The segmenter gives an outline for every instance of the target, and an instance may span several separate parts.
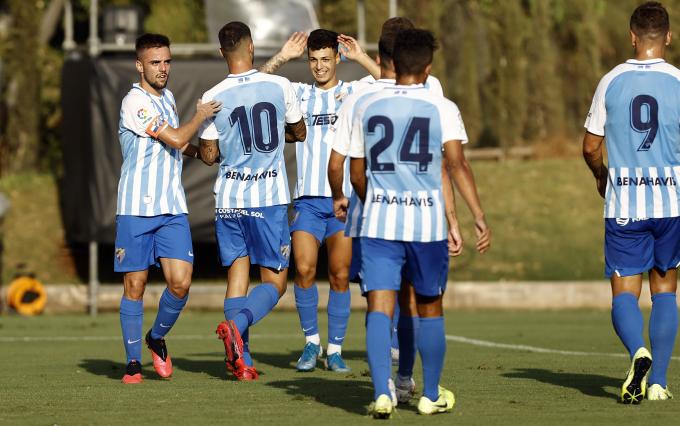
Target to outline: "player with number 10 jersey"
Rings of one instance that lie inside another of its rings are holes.
[[[224,99],[224,108],[200,134],[202,159],[209,165],[219,159],[219,168],[214,189],[216,202],[215,220],[216,234],[221,262],[227,269],[227,292],[224,303],[225,321],[219,324],[216,332],[224,342],[228,370],[232,371],[238,380],[252,380],[258,377],[249,353],[248,342],[248,329],[272,310],[285,290],[290,249],[290,238],[287,214],[287,205],[290,199],[283,155],[284,143],[305,140],[306,130],[291,83],[286,78],[261,73],[253,68],[254,48],[249,27],[242,23],[234,21],[225,25],[219,32],[221,51],[231,72],[227,78],[204,94],[203,99]],[[250,264],[259,264],[262,282],[246,296],[249,283]]]

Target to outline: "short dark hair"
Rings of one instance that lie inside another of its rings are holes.
[[[238,21],[233,21],[224,25],[220,30],[218,34],[220,45],[223,51],[228,53],[236,50],[244,40],[248,41],[252,40],[250,28],[245,23]]]
[[[378,53],[382,62],[391,61],[393,60],[393,53],[395,40],[398,33],[404,30],[415,28],[413,23],[408,18],[400,17],[392,17],[385,21],[382,26],[381,34],[378,45]]]
[[[397,75],[413,75],[422,73],[428,65],[432,64],[433,53],[437,46],[436,40],[431,32],[423,29],[408,29],[398,33],[395,41],[393,57],[394,64]]]
[[[138,57],[143,50],[151,48],[166,47],[170,47],[170,41],[168,37],[164,35],[160,34],[150,33],[146,33],[141,35],[136,39],[135,46],[136,53]]]
[[[336,32],[324,29],[316,29],[310,33],[307,42],[307,46],[308,50],[318,50],[326,48],[331,48],[337,55],[338,49],[338,33]]]
[[[407,18],[403,17],[391,17],[384,22],[381,29],[381,36],[389,32],[398,32],[407,29],[411,29],[416,28],[412,21]]]
[[[630,29],[635,35],[641,38],[655,39],[666,35],[669,31],[670,26],[669,21],[669,16],[667,11],[660,2],[649,1],[637,7],[631,16],[630,21]]]

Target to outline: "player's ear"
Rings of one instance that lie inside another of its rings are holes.
[[[139,73],[143,73],[144,72],[143,67],[143,65],[140,59],[137,59],[136,62],[136,68]]]
[[[432,65],[431,63],[427,65],[424,71],[425,71],[425,73],[429,76],[431,72]]]
[[[337,51],[335,57],[335,61],[336,65],[340,63],[341,60],[340,53],[341,52]]]
[[[666,46],[669,46],[671,44],[672,38],[672,31],[671,33],[670,29],[666,35],[666,39],[665,42]]]
[[[220,47],[219,50],[220,55],[226,60],[227,58],[226,52]]]
[[[636,47],[637,41],[637,37],[633,31],[631,29],[630,33],[631,39],[631,43],[634,49]]]

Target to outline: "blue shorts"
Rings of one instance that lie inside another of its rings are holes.
[[[352,238],[352,255],[349,273],[349,281],[355,283],[361,283],[361,239],[357,237]]]
[[[364,254],[361,259],[361,266],[362,289],[364,293],[375,290],[390,290],[399,291],[401,287],[402,277],[412,283],[417,295],[433,297],[443,294],[446,288],[449,262],[447,241],[423,242],[405,242],[361,237],[361,249]]]
[[[615,273],[619,276],[630,276],[639,274],[654,268],[664,271],[678,267],[680,260],[680,217],[671,218],[645,219],[617,219],[609,218],[605,219],[605,239],[604,243],[605,259],[605,276],[610,277]]]
[[[216,209],[216,218],[215,227],[220,259],[223,266],[229,266],[238,258],[249,256],[250,263],[280,271],[287,268],[289,264],[290,248],[290,237],[286,204],[266,207],[234,209],[227,208],[221,209]]]
[[[187,214],[173,215],[165,214],[151,217],[120,215],[116,216],[116,233],[114,259],[114,272],[129,272],[146,270],[151,265],[160,266],[156,259],[163,258],[179,259],[193,264],[193,249],[188,218]]]
[[[304,231],[314,236],[321,245],[327,238],[345,229],[345,224],[339,221],[335,216],[333,209],[333,201],[331,197],[302,197],[294,200],[293,207],[295,211],[295,215],[291,225],[291,233],[297,231]]]

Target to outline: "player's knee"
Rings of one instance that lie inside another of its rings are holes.
[[[344,291],[348,288],[349,284],[349,271],[344,269],[342,270],[334,271],[330,271],[329,276],[329,281],[332,291]]]
[[[171,293],[175,296],[179,298],[184,298],[188,294],[191,284],[191,275],[186,275],[182,276],[176,277],[171,277],[168,283],[168,288]]]
[[[125,297],[131,300],[141,300],[144,294],[146,282],[146,280],[141,278],[136,278],[126,277],[124,280],[124,291]]]
[[[304,288],[311,286],[315,279],[316,269],[316,265],[314,264],[303,262],[296,263],[296,283]]]

